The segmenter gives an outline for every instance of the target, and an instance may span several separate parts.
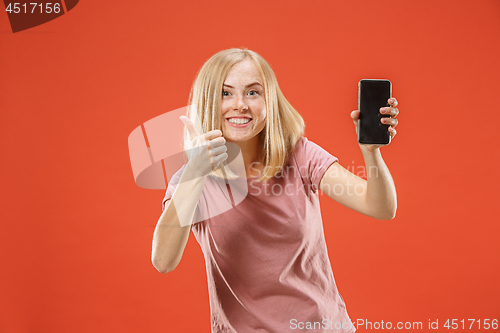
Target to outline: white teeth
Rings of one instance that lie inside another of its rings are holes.
[[[245,124],[249,122],[251,120],[248,118],[243,118],[245,119],[237,118],[230,118],[232,119],[228,119],[228,121],[234,124]]]

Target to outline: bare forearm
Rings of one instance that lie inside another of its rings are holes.
[[[370,208],[371,214],[374,218],[381,219],[391,219],[395,217],[397,206],[397,198],[395,186],[391,175],[382,157],[379,149],[375,149],[374,151],[363,151],[363,155],[366,168],[367,179],[366,204]]]
[[[171,271],[177,266],[180,261],[189,236],[196,208],[204,186],[206,176],[194,178],[188,169],[186,168],[172,197],[168,202],[163,212],[160,217],[155,229],[153,238],[152,263],[157,270],[163,273]]]

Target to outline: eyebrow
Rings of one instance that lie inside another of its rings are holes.
[[[244,88],[246,88],[256,85],[261,85],[259,86],[263,87],[262,84],[261,84],[258,82],[254,82],[249,84]],[[224,86],[231,88],[235,88],[232,86],[224,83],[223,86]]]

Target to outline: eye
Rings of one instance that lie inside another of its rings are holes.
[[[224,90],[222,92],[223,97],[224,96],[229,96],[229,92]]]
[[[252,96],[258,95],[259,92],[257,90],[253,90],[248,93]]]

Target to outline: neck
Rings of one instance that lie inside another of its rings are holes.
[[[241,151],[243,157],[247,179],[248,178],[261,176],[260,175],[259,171],[263,169],[263,165],[261,165],[259,157],[260,157],[259,135],[257,135],[250,140],[244,141],[233,141],[227,140],[227,142],[231,142],[238,145]],[[252,167],[252,162],[254,164]]]

